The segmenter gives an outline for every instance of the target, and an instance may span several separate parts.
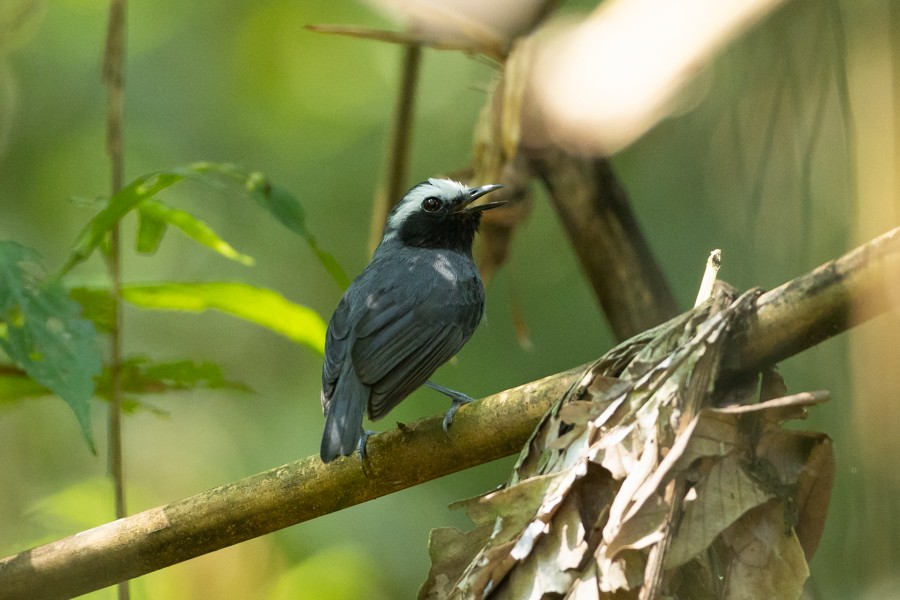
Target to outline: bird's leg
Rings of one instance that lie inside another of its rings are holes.
[[[367,459],[366,445],[369,437],[377,433],[376,431],[361,428],[358,443],[358,454],[361,464],[365,471],[365,462]]]
[[[450,407],[445,414],[443,421],[443,428],[445,433],[448,433],[449,428],[452,423],[454,417],[460,406],[474,401],[474,399],[465,394],[436,384],[429,380],[424,383],[427,387],[444,394],[450,398],[452,402]]]

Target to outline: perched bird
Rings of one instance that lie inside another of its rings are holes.
[[[368,433],[361,426],[366,412],[371,420],[378,420],[423,384],[449,396],[453,402],[443,421],[446,432],[459,406],[472,400],[468,396],[427,381],[434,371],[461,350],[480,322],[484,311],[484,287],[472,257],[472,245],[483,211],[499,206],[502,202],[473,205],[473,201],[503,186],[491,184],[472,189],[452,180],[430,179],[411,188],[389,215],[382,239],[366,269],[352,282],[338,305],[327,327],[321,399],[326,421],[319,455],[325,463],[358,449],[363,460]]]

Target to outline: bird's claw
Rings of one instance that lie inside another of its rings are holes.
[[[454,417],[460,407],[473,401],[473,399],[468,397],[457,397],[452,400],[452,404],[445,414],[442,425],[445,434],[449,435],[449,428],[452,423]],[[461,393],[460,396],[464,396]]]
[[[369,437],[377,433],[377,431],[361,429],[357,447],[359,460],[365,471],[365,462],[367,458],[366,444]]]
[[[454,417],[460,406],[475,401],[470,396],[434,383],[429,380],[425,382],[426,386],[447,396],[451,399],[452,403],[449,409],[445,414],[443,421],[443,429],[445,433],[449,435],[449,428],[452,423]]]

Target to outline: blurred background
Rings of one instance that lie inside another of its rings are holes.
[[[723,248],[722,278],[739,287],[774,287],[899,224],[896,166],[899,131],[900,9],[891,0],[793,1],[778,10],[703,68],[679,98],[679,110],[612,159],[683,310],[693,303],[709,250]],[[230,162],[266,175],[301,199],[311,230],[352,276],[365,267],[372,198],[383,177],[402,49],[388,44],[311,33],[305,24],[340,23],[396,28],[386,16],[357,3],[265,0],[192,3],[159,0],[129,3],[125,141],[126,179],[198,160]],[[129,513],[150,508],[316,453],[323,423],[319,401],[320,356],[267,331],[219,314],[154,313],[125,308],[125,352],[165,360],[188,358],[218,362],[228,377],[253,387],[254,394],[203,391],[146,398],[158,411],[138,411],[123,423]],[[17,241],[39,251],[49,272],[60,265],[92,210],[83,201],[108,194],[109,168],[104,148],[105,92],[100,76],[108,6],[92,0],[4,0],[0,7],[0,239]],[[428,572],[427,535],[436,526],[468,527],[467,518],[447,504],[489,490],[506,480],[513,458],[460,473],[143,577],[131,586],[135,598],[411,598]],[[831,434],[837,452],[837,478],[824,539],[811,565],[817,598],[900,598],[900,434],[900,381],[897,346],[900,320],[895,313],[787,361],[781,369],[791,390],[829,389],[834,399],[800,425]],[[591,361],[615,343],[551,206],[536,187],[533,213],[515,235],[510,258],[489,286],[487,320],[455,362],[440,369],[436,381],[479,397]],[[0,406],[0,551],[4,556],[113,519],[112,489],[105,476],[105,404],[94,403],[98,456],[90,454],[68,406],[53,397]],[[301,241],[239,195],[188,182],[165,192],[163,199],[202,216],[233,246],[256,259],[255,268],[232,263],[173,233],[152,257],[124,253],[124,279],[132,283],[171,280],[237,280],[272,288],[328,318],[342,293]],[[497,68],[488,61],[452,52],[425,50],[407,184],[469,165],[473,129]],[[375,428],[445,411],[444,397],[420,390]],[[72,281],[99,284],[107,279],[97,258],[76,269]],[[511,307],[514,296],[529,331],[531,348],[520,346]],[[564,2],[561,12],[583,15],[594,3]],[[125,241],[133,240],[134,220],[125,221]],[[113,598],[112,588],[88,597]]]

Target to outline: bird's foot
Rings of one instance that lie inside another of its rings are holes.
[[[449,435],[449,428],[452,423],[453,418],[460,407],[473,401],[474,399],[467,397],[458,399],[454,398],[450,407],[445,414],[442,425],[445,434]]]
[[[442,425],[445,433],[449,435],[449,428],[458,409],[463,405],[474,401],[474,399],[467,395],[457,391],[441,386],[430,381],[426,381],[425,385],[428,387],[446,395],[451,398],[452,402],[451,406],[445,414]]]
[[[365,471],[365,462],[367,458],[366,444],[369,437],[377,433],[376,431],[371,430],[361,429],[360,432],[357,449],[360,462]]]

